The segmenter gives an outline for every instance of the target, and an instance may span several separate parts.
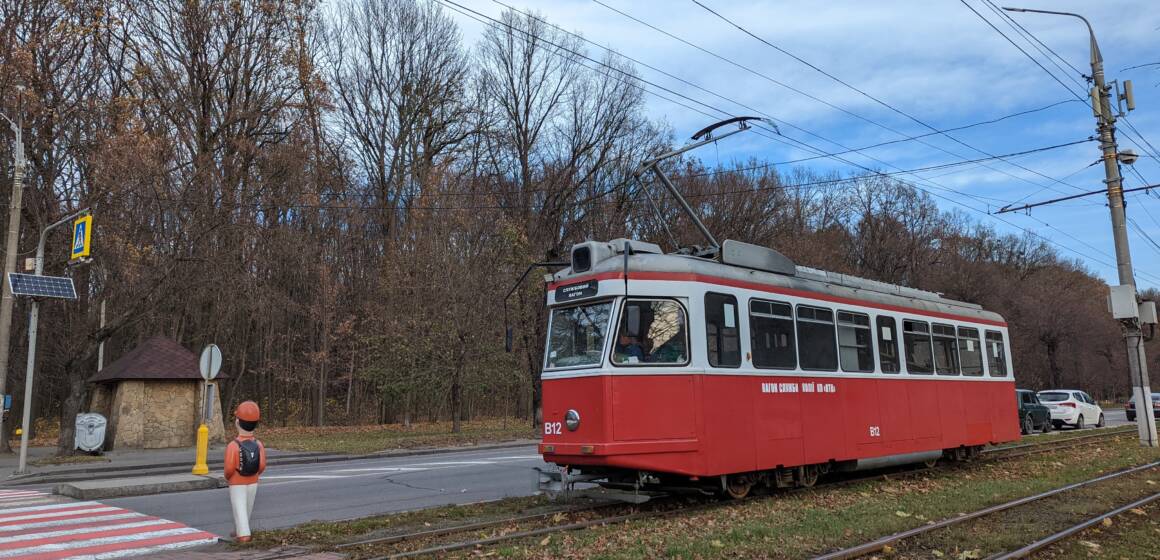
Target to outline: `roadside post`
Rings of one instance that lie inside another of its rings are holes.
[[[9,205],[9,212],[4,269],[5,277],[9,273],[15,272],[22,213],[23,180],[25,164],[24,146],[22,136],[22,123],[12,120],[0,113],[0,119],[7,121],[15,137],[13,147],[14,160],[12,193]],[[0,298],[0,394],[4,395],[6,402],[11,401],[7,389],[13,307],[14,301],[12,292],[8,289],[0,287],[3,292]],[[4,433],[3,425],[7,420],[7,407],[4,415],[0,415],[0,434]],[[0,438],[0,450],[9,451],[6,438]],[[17,86],[18,92],[23,91],[23,86]]]
[[[213,387],[210,383],[220,372],[222,361],[222,354],[219,348],[214,344],[209,344],[202,351],[199,362],[200,372],[204,380],[203,384],[200,422],[197,431],[195,464],[192,470],[193,475],[206,475],[209,471],[207,463],[208,447],[208,428],[205,422],[212,417],[211,407],[213,402]]]
[[[55,277],[43,275],[45,249],[48,233],[53,229],[67,223],[80,216],[89,216],[89,209],[85,208],[49,225],[41,231],[38,242],[34,274],[25,274],[9,273],[7,278],[11,293],[15,296],[29,297],[32,301],[29,315],[28,344],[20,445],[18,468],[14,474],[23,474],[27,472],[27,455],[36,355],[37,332],[40,300],[46,298],[74,300],[78,299],[74,284],[71,277]],[[91,216],[85,222],[86,232],[82,239],[84,256],[87,259],[91,237]],[[73,262],[84,262],[79,257]]]

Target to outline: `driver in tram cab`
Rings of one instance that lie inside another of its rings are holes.
[[[636,338],[621,332],[615,351],[615,358],[618,363],[639,363],[644,361],[645,354],[643,348]]]

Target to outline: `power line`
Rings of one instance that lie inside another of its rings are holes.
[[[993,0],[983,0],[991,9],[995,13],[1005,20],[1016,26],[1029,38],[1040,45],[1061,61],[1068,66],[1077,74],[1085,78],[1089,78],[1087,76],[1034,34],[1018,23],[1018,21],[994,4]],[[1135,128],[1126,115],[1123,115],[1118,118],[1123,121],[1126,127],[1134,133],[1139,138],[1139,142],[1129,133],[1125,131],[1124,136],[1133,144],[1145,154],[1156,158],[1160,153],[1147,139],[1139,130]],[[1078,82],[1073,75],[1059,67],[1049,55],[1040,50],[1042,54],[1074,82],[1080,86],[1081,92],[1086,90],[1086,86]],[[1149,183],[1139,172],[1134,166],[1130,166],[1132,170],[1145,184]],[[1072,92],[1077,98],[1077,100],[1082,100],[1082,96]],[[1147,150],[1142,146],[1141,142],[1148,146]],[[1046,71],[1048,70],[1041,65],[1038,65]],[[1054,74],[1048,71],[1054,79]],[[965,5],[965,0],[961,0]],[[1024,55],[1028,54],[1024,51]],[[1037,62],[1032,58],[1033,62]]]
[[[809,94],[796,89],[752,68],[748,67],[698,45],[606,4],[600,0],[593,0],[598,4],[622,16],[727,63],[795,92],[828,105],[828,103]],[[794,124],[781,120],[783,124],[819,139],[840,147],[847,151],[841,153],[855,152],[887,167],[899,168],[882,160],[848,147],[841,143]],[[926,182],[935,187],[984,202],[981,197],[948,188],[915,175],[917,180]],[[873,170],[840,157],[832,153],[827,156],[857,168],[873,172]],[[983,165],[990,169],[1042,188],[1050,188],[992,167]],[[815,153],[824,154],[825,152],[804,142],[792,140]],[[967,159],[946,150],[941,150],[962,159]],[[878,125],[896,133],[901,134],[888,127]],[[1077,190],[1083,190],[1073,185],[1068,185]],[[839,110],[846,111],[839,106]],[[933,134],[942,133],[937,131]]]
[[[972,165],[987,161],[1033,154],[1091,142],[1095,140],[1092,136],[1085,139],[1054,145],[971,160],[966,160],[934,165],[907,170],[906,174],[936,170],[965,165]],[[738,169],[728,169],[728,171],[748,171],[792,164],[824,158],[828,158],[859,150],[855,149],[844,152],[837,152],[780,162],[767,163]],[[704,176],[716,174],[720,171],[709,171],[696,174],[691,176]]]
[[[992,219],[1002,222],[1014,228],[1043,240],[1046,242],[1083,257],[1106,266],[1110,266],[1107,262],[1091,256],[1038,234],[1001,218],[993,217]],[[477,18],[466,13],[465,10],[473,13],[492,22],[490,26],[504,26],[511,30],[519,31],[526,34],[523,30],[519,30],[504,22],[502,22],[450,0],[437,0],[450,7],[457,12],[476,20],[486,24]],[[950,202],[986,216],[989,216],[988,212],[921,187],[916,184],[914,186],[930,195]],[[928,184],[929,186],[978,200],[980,198],[975,195],[958,191],[934,182],[917,175],[912,175],[918,182]],[[838,155],[830,155],[829,157],[872,174],[881,174],[879,172],[860,164],[851,161]],[[794,128],[823,140],[834,144],[845,149],[851,149],[840,143],[803,128],[794,126]],[[730,116],[735,116],[728,112],[712,106],[698,100],[693,100],[685,95],[672,92],[673,93],[701,105]],[[785,137],[793,142],[818,153],[825,153],[823,150],[804,142],[789,137]],[[895,166],[866,154],[860,154],[892,168],[899,169]],[[1059,232],[1064,235],[1075,239],[1075,237],[1049,224],[1044,223],[1044,225]],[[655,86],[655,84],[647,80],[643,80],[635,76],[631,76],[635,80],[639,80]],[[580,55],[585,58],[603,66],[607,65],[584,56]],[[624,13],[607,6],[598,0],[593,0],[619,13]],[[547,44],[554,44],[541,38],[537,38]],[[625,73],[621,69],[609,68],[618,72]],[[1073,185],[1068,185],[1078,190],[1083,190]],[[1092,247],[1081,240],[1076,240],[1090,247]],[[937,130],[928,125],[924,125],[933,130]],[[952,153],[950,154],[959,157],[963,157]],[[648,24],[644,24],[651,27],[656,28]],[[981,153],[988,154],[979,150]],[[637,21],[636,18],[631,18]],[[684,42],[688,42],[681,39]],[[1031,170],[1034,173],[1038,173]]]
[[[1102,159],[1098,159],[1061,178],[1066,180],[1090,168],[1102,163]],[[1037,195],[1047,189],[1041,187],[1041,189],[1025,195],[1015,200],[1013,203],[1018,203]],[[1146,180],[1144,184],[1148,184]]]
[[[739,63],[662,29],[605,3],[601,0],[593,0],[598,5],[702,52],[786,89],[878,127],[908,139],[915,139],[924,145],[962,159],[968,158],[941,147],[918,139],[928,134],[911,136],[891,127],[838,106]],[[989,170],[1006,175],[1014,179],[1039,187],[1044,185],[988,165],[981,165]],[[1004,162],[1054,182],[1059,182],[1058,180],[1020,165]],[[917,121],[931,130],[933,135],[944,135],[961,144],[966,144],[938,129]],[[810,135],[847,149],[849,148],[819,135],[802,130]],[[985,155],[991,154],[968,145],[967,147]],[[1063,183],[1068,187],[1083,191],[1080,187]],[[740,27],[730,21],[725,20],[736,27]],[[881,160],[875,160],[882,164]]]
[[[537,204],[440,206],[359,204],[288,203],[255,201],[248,203],[221,200],[217,203],[223,207],[279,210],[306,209],[388,211],[466,211],[540,209]],[[902,175],[908,175],[931,167],[893,171],[869,171],[867,175],[857,175],[799,183],[781,184],[773,186],[687,194],[685,198],[705,198],[780,190],[796,189],[845,183],[852,183],[869,178],[878,177],[892,178]],[[758,167],[742,168],[723,168],[708,172],[675,176],[677,181],[708,176],[742,173],[758,169]],[[619,190],[635,179],[630,179],[588,197],[576,204],[590,204]],[[197,206],[202,202],[151,196],[139,196],[146,199],[178,205]],[[432,193],[418,198],[443,196],[455,193]],[[487,194],[498,198],[510,193],[470,193],[481,195]],[[616,206],[619,202],[605,201],[595,205]],[[965,165],[969,162],[954,162],[946,166]]]
[[[1157,150],[1148,140],[1128,119],[1126,115],[1120,117],[1127,127],[1130,130],[1151,150],[1150,152],[1134,140],[1130,135],[1125,133],[1125,136],[1135,144],[1141,150],[1155,158],[1160,158],[1160,150]]]
[[[571,35],[591,45],[623,58],[643,67],[730,103],[789,125],[793,128],[797,128],[790,123],[747,104],[736,100],[626,54],[621,51],[602,45],[579,34],[568,30],[541,17],[530,11],[521,10],[501,0],[492,0],[492,2],[507,9],[550,26],[561,32]],[[858,148],[848,149],[834,154],[847,154],[900,143],[918,140],[923,138],[1000,122],[1009,119],[1050,109],[1064,104],[1077,102],[1076,100],[1068,99],[1031,109],[1023,110],[1002,116],[949,128],[908,136],[898,139],[881,142]],[[806,97],[857,117],[855,114],[782,82],[769,78],[779,85]],[[817,157],[829,157],[826,153]]]
[[[1076,79],[1076,75],[1086,78],[1085,74],[1060,55],[1053,49],[1028,30],[991,0],[983,0],[986,6],[1042,55],[1057,69],[1079,87],[1081,92],[1088,90],[1087,85]],[[1070,68],[1074,73],[1069,72],[1057,63],[1057,59]]]
[[[616,68],[538,36],[540,42],[569,52],[623,75],[638,87],[637,81],[642,82],[667,91],[709,109],[731,117],[737,115],[656,84],[650,81],[628,73],[622,69]],[[462,5],[452,0],[437,0],[454,11],[489,26],[497,28],[502,27],[528,35],[530,34],[507,23]],[[877,173],[877,171],[863,165],[855,163],[835,154],[829,154],[825,151],[808,143],[783,135],[785,139],[813,153],[829,157],[871,173]],[[776,119],[787,126],[835,145],[847,150],[853,150],[840,142],[831,139],[782,119]],[[856,152],[861,155],[888,167],[896,169],[900,168],[882,160],[861,152]],[[978,199],[975,195],[940,186],[938,187],[963,196]],[[763,130],[768,130],[758,125],[754,125]],[[921,180],[919,176],[915,175],[915,178]],[[771,138],[767,135],[760,135],[764,137]],[[641,88],[647,92],[646,88]]]
[[[1129,217],[1127,220],[1130,225],[1136,230],[1137,234],[1148,242],[1156,253],[1160,255],[1160,243],[1157,243],[1143,228],[1138,225],[1135,220]]]
[[[746,28],[708,7],[699,0],[690,0],[695,4],[747,35],[809,67],[819,73],[886,108],[932,131],[937,131],[935,127],[911,114],[904,111],[822,69],[799,56],[753,33]],[[1082,191],[1080,187],[1059,180],[1042,173],[1019,164],[1000,159],[1008,164],[1053,182]],[[941,133],[945,137],[962,146],[988,156],[995,155],[965,142],[954,136],[947,133]],[[935,145],[921,142],[927,145],[956,157],[965,158],[960,155]],[[1030,182],[1026,179],[1002,170],[992,168],[988,168],[1007,175],[1018,180]]]
[[[994,213],[997,214],[1028,210],[1032,208],[1039,207],[1065,201],[1101,194],[1107,194],[1108,191],[1105,189],[1086,192],[1080,194],[1067,196],[1040,202],[1028,204],[1016,207],[1004,207]],[[1150,191],[1154,189],[1160,188],[1160,184],[1153,184],[1140,187],[1122,190],[1123,194],[1141,191]]]
[[[1031,55],[973,7],[965,0],[959,1],[990,27],[1015,47],[1037,66],[1046,73],[1072,95],[1081,100],[1083,99],[1058,77],[1039,62],[1036,58]]]

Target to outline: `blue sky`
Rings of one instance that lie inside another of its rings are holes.
[[[906,170],[1023,151],[1082,140],[1096,134],[1090,109],[959,1],[831,1],[735,2],[699,1],[755,34],[878,99],[938,129],[961,126],[1062,102],[1050,109],[952,133],[961,143],[939,134],[842,155],[854,164],[884,171]],[[603,46],[696,84],[703,90],[644,67],[637,67],[642,78],[731,114],[755,113],[793,124],[779,126],[786,143],[748,133],[699,154],[708,161],[759,158],[782,162],[814,155],[802,142],[829,153],[844,149],[818,136],[854,149],[931,132],[927,128],[745,34],[689,0],[655,1],[599,0],[604,3],[751,70],[746,71],[653,30],[591,0],[504,0]],[[1064,256],[1080,259],[1106,282],[1117,284],[1109,217],[1104,197],[1097,196],[1020,213],[991,216],[985,212],[1015,201],[1031,202],[1103,187],[1103,172],[1096,143],[1090,142],[1028,155],[930,171],[902,177],[931,192],[944,210],[958,209],[1005,232],[1018,233],[1022,227],[1054,242]],[[1160,13],[1150,1],[995,0],[995,4],[1081,13],[1091,21],[1104,56],[1107,79],[1133,80],[1137,109],[1127,117],[1143,137],[1160,149],[1160,67],[1126,68],[1160,61]],[[1160,193],[1133,194],[1128,197],[1129,233],[1138,287],[1160,287],[1160,250],[1145,235],[1160,243]],[[1086,28],[1077,19],[1037,14],[1009,14],[1025,28],[1084,74],[1090,69]],[[1087,86],[1081,76],[1060,60],[1054,64],[981,0],[965,0],[1077,93]],[[646,98],[650,114],[669,122],[679,138],[686,137],[713,119],[651,94]],[[1134,168],[1150,184],[1160,183],[1160,160],[1142,156]],[[859,172],[858,167],[827,158],[799,164],[820,171]],[[475,44],[484,25],[449,10],[462,27],[466,44]],[[505,7],[491,0],[455,0],[470,8],[496,18]],[[1146,154],[1125,136],[1137,137],[1120,120],[1120,147]],[[1141,178],[1124,166],[1127,188],[1143,185]],[[827,102],[830,106],[774,83],[772,79]],[[600,48],[587,45],[592,58],[600,58]],[[711,110],[683,99],[683,103],[713,114]]]

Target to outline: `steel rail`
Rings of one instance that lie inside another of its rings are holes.
[[[632,520],[691,513],[702,510],[733,505],[756,499],[765,499],[772,495],[749,497],[743,500],[722,501],[664,510],[646,511],[615,515],[602,518],[528,530],[468,541],[436,545],[413,551],[404,551],[374,558],[371,560],[395,560],[490,545],[502,542],[582,529],[594,526],[614,524]],[[483,521],[339,544],[334,549],[347,549],[362,546],[391,544],[443,536],[512,524],[547,519],[560,514],[568,515],[627,505],[617,502],[585,507]],[[986,457],[987,461],[1013,458],[1082,446],[1090,439],[1109,437],[1131,433],[1131,430],[1091,434],[1052,441],[1026,444],[1027,447],[1042,447],[1017,453]],[[879,479],[885,476],[912,476],[928,472],[931,468],[914,468],[899,472],[877,473],[856,477],[828,481],[820,485],[828,487],[839,487]],[[985,450],[984,453],[997,453],[1025,446],[1016,446]],[[800,488],[789,489],[793,492],[809,490],[814,487]]]
[[[705,509],[705,505],[691,508],[632,513],[557,526],[547,527],[518,532],[470,541],[435,546],[413,551],[401,552],[371,559],[372,560],[398,560],[432,554],[438,554],[493,544],[508,541],[582,529],[594,526],[616,524],[632,520],[645,519]]]
[[[1015,453],[1002,453],[1011,448],[1004,448],[989,450],[984,450],[984,454],[989,455],[988,459],[995,459],[1014,458],[1041,453],[1051,452],[1079,447],[1092,443],[1086,440],[1096,437],[1103,438],[1129,434],[1130,432],[1118,432],[1120,433],[1101,434],[1098,436],[1094,436],[1082,438],[1070,438],[1066,440],[1059,441],[1056,445],[1043,446],[1042,448],[1023,451],[1019,451]],[[1075,440],[1083,440],[1076,443]]]
[[[333,547],[338,550],[362,546],[392,544],[411,540],[415,540],[489,528],[515,523],[520,523],[550,518],[561,514],[566,515],[601,509],[606,507],[623,506],[623,501],[585,507],[573,508],[528,515],[504,517],[497,519],[449,526],[411,533],[405,533],[338,544]]]
[[[846,560],[881,551],[887,546],[903,540],[944,528],[956,525],[995,513],[1001,512],[1073,490],[1127,475],[1159,467],[1160,460],[1072,484],[986,508],[964,515],[948,518],[937,522],[896,533],[859,545],[818,556],[813,560]]]
[[[1057,438],[1046,441],[1040,441],[993,447],[984,451],[988,453],[1049,445],[1057,443],[1061,443],[1125,434],[1136,433],[1135,427],[1123,429],[1117,428],[1100,429],[1101,431],[1073,437],[1063,437],[1062,435]]]
[[[1160,492],[1115,509],[1100,515],[1039,540],[1013,552],[1000,554],[992,557],[996,560],[1006,560],[1026,557],[1032,553],[1070,537],[1100,523],[1104,520],[1124,513],[1132,509],[1138,508],[1160,500]]]

